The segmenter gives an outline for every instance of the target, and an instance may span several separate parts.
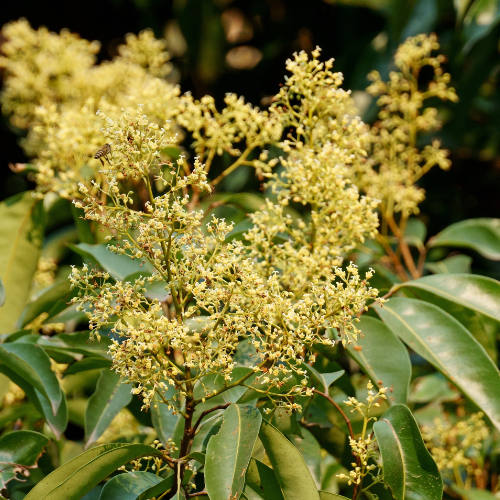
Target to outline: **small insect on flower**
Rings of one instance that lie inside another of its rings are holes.
[[[100,159],[101,162],[104,167],[103,157],[104,158],[110,163],[108,158],[107,156],[112,153],[111,152],[111,145],[107,143],[106,143],[98,150],[94,156],[94,159]]]

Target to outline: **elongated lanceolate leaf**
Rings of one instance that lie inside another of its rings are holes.
[[[8,333],[14,330],[17,321],[28,299],[33,277],[36,270],[43,238],[43,206],[33,198],[31,192],[26,192],[7,199],[0,204],[0,220],[2,220],[2,230],[0,234],[0,275],[5,291],[5,304],[0,310],[0,333]]]
[[[245,478],[246,485],[244,491],[245,495],[250,499],[257,494],[264,500],[284,500],[279,483],[273,470],[269,467],[256,459],[252,458],[250,461]]]
[[[320,384],[317,388],[323,392],[327,391],[329,387],[345,373],[345,370],[340,370],[335,372],[327,373],[321,373],[313,367],[305,363],[301,366],[309,373],[315,384]]]
[[[132,398],[131,389],[130,385],[124,383],[124,379],[109,369],[103,369],[97,384],[96,390],[93,395],[89,398],[85,412],[85,432],[86,446],[88,447],[98,439],[111,423],[113,419],[119,412],[124,407],[129,404]]]
[[[319,494],[315,483],[303,458],[297,448],[282,434],[273,426],[269,423],[263,420],[259,435],[273,467],[273,470],[280,485],[284,500],[320,500]]]
[[[210,438],[207,448],[205,466],[205,482],[207,491],[210,498],[223,500],[235,498],[239,498],[245,483],[245,473],[248,467],[254,445],[257,438],[262,420],[260,412],[254,407],[250,405],[240,405],[232,404],[223,412],[223,422],[218,434]]]
[[[416,299],[400,298],[392,298],[383,307],[377,306],[375,309],[384,322],[410,347],[439,370],[486,414],[496,428],[500,430],[500,372],[484,349],[464,326],[437,306]]]
[[[66,463],[41,480],[26,496],[24,500],[79,500],[97,484],[121,466],[135,459],[145,456],[162,456],[161,452],[152,447],[140,444],[107,444],[89,450]]]
[[[373,427],[381,452],[383,464],[384,480],[390,487],[394,498],[398,500],[442,500],[443,488],[441,476],[436,465],[424,444],[417,424],[409,409],[404,405],[396,405],[385,411],[380,420],[374,423]]]
[[[82,243],[75,245],[69,245],[72,249],[83,257],[84,263],[94,260],[116,280],[123,281],[125,277],[137,272],[144,271],[144,274],[153,272],[152,264],[146,263],[143,264],[140,260],[132,259],[126,255],[116,254],[109,250],[105,244],[95,245],[90,245],[86,243]]]
[[[114,477],[107,482],[101,492],[99,500],[134,500],[150,498],[154,496],[160,495],[171,488],[174,482],[174,476],[172,475],[165,479],[149,472],[139,471],[132,471],[126,473],[120,474]]]
[[[325,491],[319,491],[320,499],[321,500],[351,500],[346,497],[341,495],[336,494]]]
[[[420,299],[431,302],[439,306],[444,302],[452,303],[445,309],[451,309],[455,303],[454,310],[463,307],[487,316],[500,322],[500,282],[488,277],[468,274],[443,274],[424,277],[397,285],[394,289],[409,289]]]
[[[50,401],[28,381],[20,376],[15,372],[0,362],[0,371],[6,375],[25,392],[29,400],[44,418],[46,422],[59,440],[66,427],[68,422],[68,411],[65,393],[62,391],[62,397],[57,411],[54,415]]]
[[[362,333],[362,337],[350,344],[347,349],[350,356],[359,364],[362,369],[371,379],[373,383],[380,387],[388,387],[387,400],[390,405],[406,403],[411,375],[411,364],[407,349],[386,324],[374,317],[363,316],[358,326]]]
[[[5,343],[0,346],[0,363],[6,366],[29,383],[46,398],[50,401],[53,414],[56,414],[62,399],[62,392],[57,378],[51,368],[51,364],[49,356],[45,353],[41,347],[31,344],[14,342],[12,343]]]
[[[442,246],[468,248],[491,260],[500,260],[500,219],[480,218],[461,221],[451,225],[446,228],[440,233],[429,241],[430,247]]]

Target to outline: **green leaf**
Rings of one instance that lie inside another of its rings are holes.
[[[119,281],[123,281],[129,275],[143,271],[144,275],[152,272],[154,268],[148,263],[143,263],[139,260],[133,259],[126,255],[116,254],[109,250],[105,244],[95,245],[90,245],[85,243],[81,243],[77,245],[69,245],[74,251],[82,256],[84,263],[89,263],[95,261],[106,271],[110,274],[112,278]]]
[[[463,33],[465,41],[464,52],[467,53],[475,43],[488,35],[500,21],[500,6],[497,0],[476,0],[471,6],[464,17],[463,24]]]
[[[4,489],[8,482],[16,478],[17,473],[26,471],[29,475],[29,469],[35,468],[38,460],[49,440],[47,437],[37,432],[20,430],[4,434],[0,439],[0,490]]]
[[[465,248],[471,249],[477,252],[481,255],[492,260],[500,260],[500,219],[479,218],[466,220],[450,225],[428,242],[429,246],[434,247],[441,246]]]
[[[302,436],[293,435],[289,436],[290,441],[295,444],[295,445],[302,455],[317,486],[321,486],[321,463],[322,459],[321,452],[321,448],[318,442],[312,434],[306,429],[302,429]]]
[[[319,491],[320,500],[351,500],[346,497],[341,495],[336,494],[325,491]]]
[[[2,230],[0,234],[0,277],[3,283],[5,296],[4,306],[0,310],[0,332],[7,333],[14,330],[17,321],[28,299],[37,265],[43,238],[43,204],[35,200],[30,192],[26,192],[7,199],[0,204],[0,220],[2,220]]]
[[[24,500],[78,500],[87,493],[97,484],[124,464],[143,456],[162,456],[161,452],[152,447],[140,444],[108,444],[93,448],[74,458],[57,469],[40,481],[26,496]]]
[[[273,470],[269,467],[256,459],[252,458],[250,461],[245,478],[246,485],[245,486],[244,492],[250,500],[252,499],[252,495],[258,494],[261,499],[268,500],[284,500],[283,494],[281,490],[280,485]],[[249,488],[253,490],[247,494]]]
[[[5,288],[2,280],[0,277],[0,307],[2,307],[4,305],[6,297]]]
[[[108,427],[113,419],[121,409],[129,404],[132,398],[131,389],[131,385],[123,383],[125,380],[113,371],[108,369],[103,369],[97,384],[96,390],[93,395],[89,398],[85,412],[85,439],[87,447],[96,441]]]
[[[345,372],[345,370],[340,370],[335,372],[329,373],[321,373],[312,366],[308,365],[307,363],[303,363],[301,366],[308,372],[313,380],[318,384],[319,384],[319,388],[322,392],[326,392],[330,386],[332,384],[340,378]]]
[[[463,273],[470,274],[471,270],[472,257],[465,255],[460,254],[445,258],[444,260],[437,262],[429,262],[425,264],[425,268],[433,273],[438,274]]]
[[[406,403],[411,375],[411,362],[406,348],[386,324],[375,318],[363,315],[358,326],[362,333],[362,337],[348,346],[347,350],[350,356],[358,363],[361,368],[371,379],[374,384],[381,387],[388,387],[387,400],[390,405]]]
[[[49,338],[44,337],[40,337],[36,343],[46,349],[57,350],[63,352],[69,352],[91,357],[99,357],[107,360],[111,360],[111,356],[107,353],[112,342],[108,337],[102,336],[100,341],[90,342],[88,330],[83,332],[61,333]]]
[[[297,448],[282,434],[273,426],[269,423],[263,420],[259,436],[267,453],[273,468],[275,474],[282,491],[284,500],[319,500],[319,495],[315,483],[303,458]]]
[[[500,282],[488,277],[468,274],[445,274],[428,276],[396,285],[395,290],[404,289],[410,289],[418,298],[435,304],[453,314],[449,309],[453,303],[465,308],[470,309],[500,322]]]
[[[159,495],[172,488],[175,476],[171,475],[165,479],[149,472],[139,471],[130,471],[132,472],[123,473],[116,476],[109,480],[101,491],[100,500],[134,500],[150,498]]]
[[[440,371],[487,415],[496,428],[500,428],[500,373],[495,365],[484,349],[464,326],[437,306],[416,299],[400,298],[392,298],[383,307],[377,306],[376,311],[382,319],[406,344]]]
[[[218,434],[210,438],[206,451],[205,474],[205,483],[208,494],[212,499],[238,498],[243,490],[245,479],[245,473],[249,463],[254,445],[257,438],[262,420],[261,414],[254,406],[232,404],[223,412],[223,422]]]
[[[42,348],[36,345],[24,343],[15,342],[0,344],[0,366],[4,365],[25,380],[44,396],[49,401],[54,415],[56,414],[62,399],[63,394],[56,376],[52,370],[49,356],[44,352]]]
[[[427,232],[427,228],[423,222],[419,219],[415,218],[409,218],[405,230],[404,238],[407,243],[411,246],[418,248],[423,248]]]
[[[91,245],[95,243],[94,237],[88,220],[85,220],[85,213],[83,209],[75,207],[74,203],[71,203],[71,212],[78,232],[78,236],[81,243],[91,244]]]
[[[32,466],[36,464],[38,459],[44,448],[49,442],[49,438],[37,432],[24,430],[20,430],[5,434],[0,437],[0,463],[5,464],[17,464],[27,466]]]
[[[61,311],[58,311],[51,314],[51,310],[59,300],[64,299],[65,306],[68,301],[69,301],[71,293],[69,279],[63,279],[46,288],[42,289],[30,298],[30,300],[23,311],[18,323],[20,327],[24,327],[44,312],[50,313],[47,319]]]
[[[159,439],[165,446],[170,438],[175,441],[179,448],[180,442],[179,436],[183,431],[184,423],[184,419],[180,414],[174,415],[173,412],[162,401],[158,394],[155,393],[153,399],[153,403],[150,407],[152,422],[153,426],[157,433]],[[173,453],[174,458],[178,458],[178,453]]]
[[[44,418],[58,440],[66,428],[68,420],[68,411],[65,393],[62,391],[62,397],[57,412],[54,414],[50,401],[28,381],[20,376],[16,371],[12,370],[0,362],[0,371],[6,375],[16,384],[22,388],[31,402]]]
[[[436,465],[424,444],[416,421],[408,408],[404,405],[396,405],[385,411],[380,420],[374,423],[373,427],[381,452],[383,464],[384,480],[392,490],[393,497],[397,500],[441,500],[443,493],[443,486],[441,476]]]
[[[111,365],[111,360],[100,358],[91,357],[85,358],[80,361],[77,361],[71,364],[65,372],[64,374],[67,375],[74,374],[86,371],[105,368],[109,369]]]

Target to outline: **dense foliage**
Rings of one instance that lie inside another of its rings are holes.
[[[497,219],[465,220],[428,239],[418,213],[426,193],[418,183],[432,167],[450,169],[448,153],[432,134],[441,127],[440,114],[427,102],[458,101],[435,34],[410,37],[398,47],[388,79],[373,71],[368,92],[378,97],[379,115],[371,126],[362,122],[333,60],[322,61],[320,49],[295,54],[287,62],[287,77],[266,110],[228,93],[221,110],[210,95],[197,100],[165,79],[172,69],[165,43],[148,31],[128,36],[113,61],[96,64],[97,46],[65,31],[57,35],[22,20],[4,26],[2,107],[14,125],[27,131],[22,145],[32,162],[15,166],[37,184],[35,189],[2,202],[0,345],[2,392],[0,455],[3,494],[12,499],[185,498],[289,500],[351,498],[439,499],[445,497],[470,499],[498,488],[498,431],[500,427],[500,376],[497,352],[500,282],[470,272],[471,257],[454,249],[474,251],[487,259],[500,260],[499,224]],[[264,193],[229,192],[230,183],[246,168],[254,171]]]

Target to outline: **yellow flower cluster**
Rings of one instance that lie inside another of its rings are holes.
[[[346,346],[359,332],[354,325],[367,300],[377,298],[378,292],[360,278],[356,266],[350,264],[345,271],[337,267],[314,278],[299,297],[284,288],[283,277],[273,269],[268,276],[263,276],[253,248],[238,241],[226,241],[233,225],[214,217],[206,224],[203,211],[189,210],[189,189],[199,192],[210,190],[204,165],[197,159],[191,172],[182,157],[175,164],[162,162],[161,152],[173,139],[167,127],[159,128],[139,111],[133,118],[125,112],[121,118],[114,120],[100,113],[106,125],[102,133],[112,145],[108,164],[100,171],[104,177],[103,187],[93,186],[100,194],[91,193],[83,183],[79,188],[85,200],[75,205],[84,209],[86,218],[107,227],[112,232],[110,250],[145,262],[154,272],[132,282],[110,282],[108,274],[98,270],[74,268],[70,278],[73,286],[80,288],[79,296],[73,300],[87,312],[92,332],[109,325],[124,340],[114,342],[110,350],[115,370],[136,385],[133,392],[142,396],[146,408],[157,392],[170,407],[178,410],[179,396],[185,396],[195,382],[212,373],[219,373],[230,383],[235,362],[233,357],[240,341],[248,337],[256,351],[254,373],[264,369],[270,385],[281,384],[278,375],[294,371],[305,379],[306,371],[300,368],[303,358],[304,349],[316,343],[331,344],[337,340],[329,337],[329,331],[335,331]],[[121,193],[119,179],[133,179],[144,186],[149,198],[142,209],[134,209],[133,192]],[[148,286],[160,284],[165,290],[165,301],[147,299]],[[164,186],[163,194],[153,195],[151,177]],[[174,397],[166,396],[170,385],[178,389]],[[302,383],[297,395],[309,389]],[[213,393],[206,389],[205,398],[214,397]],[[261,253],[261,261],[270,258],[266,253]]]
[[[372,470],[379,469],[377,476],[373,476],[375,482],[381,481],[381,466],[367,463],[370,458],[379,458],[379,451],[376,438],[371,434],[367,436],[367,425],[372,420],[376,420],[376,417],[369,417],[370,410],[380,406],[379,400],[386,399],[387,388],[381,388],[375,393],[373,390],[374,386],[370,380],[367,385],[368,394],[366,398],[367,404],[362,403],[353,397],[349,397],[348,401],[344,401],[345,405],[353,407],[350,413],[357,412],[363,416],[363,429],[360,437],[356,439],[349,437],[349,444],[353,454],[358,460],[350,465],[354,468],[349,472],[349,476],[343,473],[336,475],[342,479],[348,479],[349,486],[353,483],[359,485],[367,474],[372,474]]]
[[[437,116],[437,109],[430,107],[423,109],[424,102],[431,98],[454,101],[458,99],[454,89],[449,87],[450,75],[444,72],[441,66],[445,59],[443,55],[431,56],[432,52],[439,49],[436,35],[421,35],[409,39],[398,48],[394,59],[398,70],[390,73],[388,82],[382,81],[379,73],[375,71],[368,76],[373,83],[368,89],[371,94],[379,96],[378,103],[381,108],[377,122],[369,134],[371,145],[366,163],[353,174],[357,184],[369,195],[382,201],[382,210],[391,218],[393,213],[401,212],[405,217],[418,213],[418,205],[425,197],[424,190],[417,185],[417,181],[435,165],[445,170],[450,167],[450,162],[447,158],[447,151],[441,148],[439,140],[434,140],[420,151],[417,146],[418,133],[438,130],[441,124]],[[423,67],[431,67],[433,76],[423,89],[420,74]]]
[[[488,427],[483,420],[484,414],[480,412],[471,415],[467,420],[463,419],[455,423],[438,418],[434,420],[434,427],[426,426],[422,428],[422,435],[433,458],[442,474],[453,477],[461,474],[461,471],[465,471],[469,483],[475,472],[481,472],[481,467],[477,464],[480,459],[480,451],[489,435]]]
[[[150,31],[142,32],[139,36],[127,35],[125,45],[119,47],[120,56],[109,62],[95,65],[95,55],[100,48],[97,42],[90,43],[64,30],[59,34],[51,33],[45,27],[34,31],[26,20],[21,20],[4,26],[3,31],[7,40],[2,47],[5,57],[0,58],[0,65],[5,68],[6,76],[1,98],[3,112],[9,115],[13,125],[28,129],[28,134],[21,144],[38,169],[36,176],[37,192],[40,198],[50,192],[71,199],[79,196],[77,186],[80,181],[88,185],[93,178],[101,183],[100,163],[92,157],[102,144],[102,122],[96,111],[100,109],[116,117],[120,116],[123,108],[133,113],[140,103],[145,103],[144,109],[157,124],[162,124],[177,112],[178,88],[158,77],[167,74],[170,70],[164,41],[156,40]]]

